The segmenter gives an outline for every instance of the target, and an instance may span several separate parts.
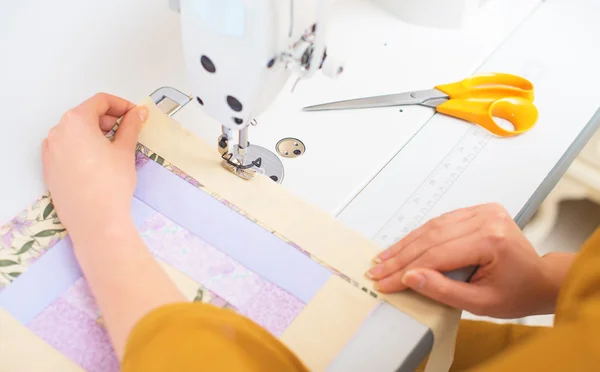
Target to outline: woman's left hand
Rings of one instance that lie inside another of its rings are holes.
[[[499,204],[486,204],[457,210],[433,219],[409,234],[395,245],[381,253],[375,260],[377,264],[366,274],[375,281],[375,288],[382,293],[401,291],[409,288],[440,302],[475,314],[501,318],[512,318],[553,312],[560,287],[573,259],[572,255],[553,254],[540,257],[506,210]],[[453,280],[441,274],[469,266],[478,266],[479,268],[469,283]]]

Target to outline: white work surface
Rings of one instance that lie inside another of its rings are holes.
[[[448,211],[467,206],[489,202],[498,202],[504,205],[513,217],[517,216],[536,192],[541,184],[600,107],[600,48],[598,44],[600,4],[597,0],[550,0],[544,2],[539,8],[481,67],[481,71],[498,71],[518,74],[531,80],[535,86],[535,102],[540,114],[538,124],[528,133],[512,138],[492,138],[453,183],[436,204],[421,217],[422,222]],[[367,237],[373,237],[402,204],[407,200],[433,169],[471,128],[462,122],[443,115],[435,115],[385,168],[338,217]],[[547,188],[539,191],[546,194],[552,190]]]
[[[339,0],[332,21],[331,53],[340,52],[349,60],[345,75],[336,82],[319,77],[299,84],[291,97],[285,92],[250,132],[250,142],[272,149],[280,138],[298,137],[308,146],[305,155],[296,159],[284,159],[285,173],[284,185],[306,200],[332,213],[338,213],[433,115],[433,110],[422,107],[407,107],[402,114],[395,108],[356,112],[302,113],[298,109],[304,104],[317,103],[324,100],[429,88],[434,85],[461,79],[473,72],[532,10],[539,0],[489,0],[478,18],[462,31],[429,29],[405,24],[365,0]],[[0,139],[0,155],[4,160],[1,186],[0,221],[7,221],[44,192],[39,145],[50,127],[58,121],[63,112],[98,91],[105,91],[136,101],[160,87],[169,86],[193,94],[186,80],[180,44],[179,15],[169,9],[167,0],[90,1],[64,0],[47,1],[23,0],[4,3],[0,16],[0,106],[3,110],[3,130]],[[203,118],[197,105],[189,105],[176,118],[206,140],[215,143],[221,127]]]

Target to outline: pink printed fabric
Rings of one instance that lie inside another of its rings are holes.
[[[29,329],[45,341],[88,372],[119,372],[119,362],[112,348],[106,331],[89,313],[93,313],[92,309],[81,309],[61,297],[55,301],[34,319],[29,325]],[[80,306],[85,302],[79,302]]]
[[[95,319],[100,316],[100,311],[97,305],[86,280],[83,277],[76,281],[74,285],[61,296],[65,301],[75,308],[89,316],[90,318]]]
[[[221,297],[236,308],[238,312],[252,319],[275,335],[280,336],[302,310],[305,304],[284,290],[261,277],[243,266],[233,259],[157,212],[147,219],[139,229],[143,238],[155,256],[186,274],[206,288]]]
[[[265,282],[261,284],[260,291],[255,295],[237,312],[251,319],[273,333],[277,337],[281,336],[285,330],[301,312],[304,308],[305,304],[294,297],[271,282]]]

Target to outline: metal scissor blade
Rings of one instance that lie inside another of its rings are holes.
[[[368,108],[383,107],[407,105],[419,104],[423,102],[423,98],[416,98],[412,96],[413,92],[387,95],[353,99],[310,106],[303,108],[304,111],[340,110],[343,109],[353,109]]]

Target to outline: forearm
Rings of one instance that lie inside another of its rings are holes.
[[[73,236],[75,254],[103,315],[103,319],[116,352],[121,358],[129,334],[137,322],[150,311],[168,303],[181,302],[186,300],[162,269],[149,251],[130,218],[125,218],[120,221],[113,220],[97,230],[95,234],[86,233]]]

